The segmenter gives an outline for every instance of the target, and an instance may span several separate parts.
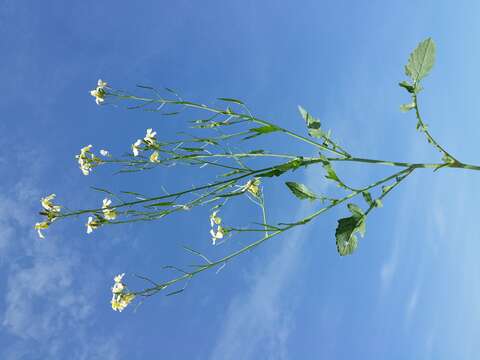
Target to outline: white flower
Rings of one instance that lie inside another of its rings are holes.
[[[53,204],[52,201],[56,196],[55,194],[51,194],[51,195],[41,199],[41,204],[42,206],[47,212],[52,213],[59,213],[61,208],[60,206],[56,205]],[[53,215],[55,214],[50,214]]]
[[[159,159],[159,153],[158,151],[154,151],[150,156],[150,162],[156,163],[160,162]]]
[[[41,230],[47,229],[49,227],[50,223],[51,222],[45,221],[44,222],[36,223],[35,226],[36,231],[37,229],[38,236],[42,239],[46,238],[45,237],[42,233]]]
[[[132,145],[132,151],[134,155],[134,156],[138,156],[140,151],[141,151],[140,145],[142,144],[142,140],[140,139],[139,139],[133,144]]]
[[[86,147],[81,148],[80,153],[80,157],[85,156],[89,151],[90,153],[90,151],[93,146],[93,145],[89,144],[91,145],[84,146]]]
[[[111,200],[107,198],[103,199],[103,201],[102,208],[106,208],[110,206],[111,202]]]
[[[96,220],[94,220],[94,218],[90,216],[89,218],[88,216],[88,221],[86,225],[87,227],[87,234],[89,234],[94,230],[98,228],[101,224]]]
[[[112,293],[116,294],[120,293],[125,289],[125,285],[122,282],[123,276],[124,278],[125,272],[114,277],[114,284],[112,288]]]
[[[105,219],[108,220],[114,220],[117,216],[116,210],[115,209],[110,207],[111,201],[110,199],[106,198],[104,199],[103,200],[102,211]]]
[[[97,105],[101,105],[105,100],[105,92],[102,88],[98,88],[94,90],[91,90],[90,92],[91,96],[95,97],[95,101]]]
[[[214,226],[215,225],[220,225],[222,220],[218,215],[217,217],[218,211],[214,211],[210,216],[210,222],[212,229]]]
[[[112,288],[111,287],[112,292],[112,296],[111,303],[112,309],[120,312],[125,309],[128,305],[136,296],[134,293],[127,292],[126,286],[122,282],[123,276],[124,278],[125,272],[114,277],[114,284]]]
[[[100,78],[97,82],[97,85],[96,89],[90,91],[91,96],[95,97],[95,102],[96,100],[97,105],[99,105],[105,101],[105,94],[106,96],[105,88],[106,88],[108,84],[102,80]]]
[[[89,174],[92,170],[92,166],[88,163],[84,163],[83,165],[82,163],[80,168],[83,174],[83,175],[88,176]]]
[[[222,220],[218,215],[217,215],[219,211],[218,210],[213,212],[210,216],[210,223],[211,227],[210,234],[212,238],[212,244],[215,245],[217,240],[222,239],[223,239],[227,232],[227,230],[221,226]]]
[[[125,275],[125,273],[121,273],[123,274],[118,274],[118,275],[114,277],[114,282],[116,283],[120,283]]]
[[[97,88],[102,88],[102,89],[108,86],[107,82],[102,81],[104,80],[99,79],[97,83]]]
[[[147,144],[151,145],[153,145],[157,142],[156,141],[155,137],[157,133],[151,128],[148,128],[146,132],[146,137],[145,135],[144,140]]]
[[[116,282],[112,288],[112,293],[116,294],[120,293],[124,290],[125,286],[122,283],[118,282],[117,284]]]
[[[260,189],[260,184],[261,182],[259,178],[254,178],[253,180],[249,180],[244,186],[244,191],[247,191],[254,196],[258,198],[260,195],[261,190]]]
[[[99,159],[94,156],[90,151],[92,147],[92,145],[87,145],[80,150],[80,154],[75,156],[78,161],[81,170],[84,175],[87,176],[92,170],[94,165],[96,165],[95,162],[99,163]],[[88,157],[90,154],[90,158]]]
[[[111,302],[112,309],[115,311],[119,311],[120,312],[125,309],[132,300],[136,297],[135,294],[131,293],[121,293],[117,294],[113,294]]]
[[[212,237],[212,244],[215,245],[217,240],[223,239],[224,236],[226,232],[224,228],[223,227],[219,225],[215,231],[213,228],[210,231],[210,233]]]
[[[105,157],[111,156],[110,155],[109,151],[102,149],[101,148],[100,153],[101,155]]]

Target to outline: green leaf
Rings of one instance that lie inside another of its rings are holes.
[[[407,82],[408,81],[403,81],[399,83],[399,86],[404,88],[410,93],[414,93],[415,91],[414,92],[415,87]]]
[[[350,202],[347,206],[350,211],[352,214],[352,215],[360,218],[365,216],[363,210],[355,204],[351,203]]]
[[[156,203],[145,205],[145,207],[162,207],[175,205],[175,203],[173,202],[160,202]]]
[[[413,101],[412,103],[404,104],[403,103],[400,107],[400,110],[403,112],[407,112],[415,108],[415,104]]]
[[[285,183],[292,193],[298,198],[302,200],[308,199],[309,200],[314,200],[318,197],[303,184],[298,183],[294,182],[287,182]]]
[[[204,152],[205,150],[204,148],[190,147],[180,147],[180,149],[191,152]]]
[[[171,296],[176,295],[182,293],[185,289],[182,288],[182,289],[175,291],[169,293],[164,296]]]
[[[434,64],[435,60],[435,45],[434,41],[430,37],[420,43],[417,47],[411,54],[409,58],[408,63],[405,67],[405,74],[411,78],[415,84],[428,75]]]
[[[321,138],[325,136],[325,134],[321,129],[321,122],[306,111],[303,107],[299,106],[298,107],[299,111],[302,117],[305,121],[307,126],[308,132],[309,135],[316,138]]]
[[[108,190],[101,188],[91,186],[90,188],[96,191],[106,193],[110,195],[115,195],[115,194]]]
[[[231,171],[220,175],[222,177],[228,177],[244,172],[241,170],[236,169]]]
[[[258,177],[277,177],[290,170],[294,170],[305,164],[305,161],[301,158],[297,158],[295,159],[290,161],[286,163],[276,166],[271,170],[264,173],[259,174]]]
[[[267,125],[265,126],[254,128],[249,129],[249,131],[255,133],[252,135],[244,138],[244,140],[253,138],[260,135],[275,132],[281,130],[277,126],[271,125]]]
[[[135,196],[138,197],[136,196],[143,198],[147,198],[147,196],[136,192],[130,191],[119,191],[122,193]]]
[[[371,195],[370,192],[366,191],[364,191],[363,190],[362,195],[366,203],[370,206],[373,204],[373,200]]]
[[[389,192],[395,185],[396,184],[394,184],[390,185],[382,186],[382,193],[384,194]]]
[[[338,253],[342,256],[350,255],[356,250],[358,243],[355,233],[358,227],[358,218],[353,216],[351,217],[339,219],[335,235],[337,248]]]
[[[243,104],[245,103],[240,100],[232,98],[219,98],[217,99],[225,102],[229,102],[241,105],[245,105]]]
[[[337,183],[337,185],[343,188],[348,188],[339,178],[331,165],[329,160],[322,154],[320,154],[319,157],[322,162],[322,166],[326,172],[325,178],[326,178],[333,181]]]
[[[362,209],[353,203],[346,205],[352,214],[352,216],[338,220],[338,223],[335,235],[336,239],[337,250],[341,256],[349,255],[353,253],[357,247],[358,243],[356,235],[357,231],[363,237],[366,230],[366,217]]]

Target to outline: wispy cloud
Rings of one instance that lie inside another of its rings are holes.
[[[59,247],[54,234],[45,240],[38,240],[32,224],[36,221],[34,207],[38,206],[39,192],[33,180],[39,176],[30,172],[17,179],[15,186],[9,186],[9,192],[0,189],[4,195],[0,196],[0,268],[3,297],[0,310],[0,332],[11,339],[8,346],[0,350],[0,357],[7,359],[43,358],[54,359],[62,359],[75,347],[75,353],[68,357],[74,359],[104,359],[115,358],[118,339],[115,335],[93,339],[87,330],[95,323],[92,316],[94,310],[96,286],[94,269],[85,269],[81,256],[64,242]]]
[[[421,287],[421,283],[417,283],[417,284],[412,290],[408,297],[405,308],[405,322],[407,326],[409,326],[418,304],[418,300],[420,292]]]

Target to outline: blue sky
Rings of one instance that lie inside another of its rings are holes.
[[[5,359],[372,359],[475,359],[480,317],[479,250],[476,216],[479,174],[465,171],[419,171],[395,191],[369,219],[367,233],[353,257],[338,257],[334,239],[336,220],[347,212],[337,208],[309,225],[276,238],[255,251],[228,264],[219,274],[205,274],[191,282],[186,292],[176,297],[155,296],[141,306],[116,313],[109,308],[111,278],[121,271],[131,275],[126,280],[134,288],[144,287],[133,273],[163,278],[162,264],[188,264],[192,260],[180,247],[187,243],[214,257],[241,244],[236,240],[216,248],[210,246],[208,209],[199,209],[154,223],[102,228],[87,237],[82,218],[54,226],[42,242],[32,229],[41,197],[55,192],[59,203],[74,207],[98,205],[103,196],[89,190],[89,186],[158,193],[162,185],[171,191],[192,184],[198,177],[191,169],[162,169],[144,174],[113,177],[111,169],[99,169],[86,178],[80,172],[73,156],[87,143],[120,154],[151,126],[165,139],[171,139],[187,125],[183,121],[111,106],[97,107],[88,93],[100,76],[117,88],[132,89],[138,83],[176,88],[185,98],[215,104],[215,97],[241,97],[257,115],[302,133],[305,129],[295,107],[300,103],[321,120],[350,152],[358,156],[405,161],[438,161],[438,155],[415,130],[413,115],[400,113],[398,106],[409,99],[398,86],[409,52],[424,38],[432,36],[437,44],[437,61],[420,99],[426,121],[437,140],[464,162],[478,163],[477,121],[478,85],[478,3],[471,1],[405,1],[397,3],[350,1],[209,1],[75,2],[0,1],[1,90],[0,155],[0,358]],[[281,183],[266,185],[265,194],[273,218],[291,219],[313,211],[317,205],[295,201]],[[368,166],[338,167],[339,173],[355,185],[371,182],[389,170]],[[288,175],[288,179],[303,182],[318,191],[332,192],[318,168]],[[265,137],[266,147],[312,155],[313,150],[283,138]],[[238,220],[252,212],[247,205],[230,203],[223,217]]]

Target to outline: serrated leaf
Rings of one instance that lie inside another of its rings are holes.
[[[358,243],[356,235],[355,237],[355,232],[358,231],[358,221],[359,221],[357,217],[351,216],[353,217],[343,218],[339,219],[335,234],[336,240],[336,244],[338,253],[342,256],[350,255],[356,250]]]
[[[435,60],[435,45],[434,41],[430,37],[420,43],[416,48],[411,54],[408,61],[407,65],[405,67],[405,74],[411,78],[415,84],[416,83],[428,75],[434,64]]]
[[[412,103],[404,104],[400,105],[400,110],[403,112],[407,112],[415,108],[415,104],[413,101]]]
[[[316,195],[311,191],[303,184],[298,183],[294,182],[287,182],[285,183],[292,193],[298,198],[302,200],[308,199],[309,200],[313,200],[317,199],[317,195]]]

